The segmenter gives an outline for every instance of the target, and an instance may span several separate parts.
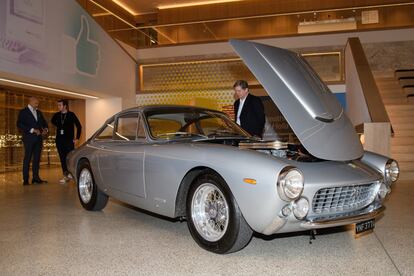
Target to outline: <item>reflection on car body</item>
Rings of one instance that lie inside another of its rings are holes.
[[[72,152],[68,158],[70,171],[75,176],[81,205],[88,210],[100,210],[105,207],[109,196],[146,210],[172,218],[185,218],[192,236],[201,247],[216,253],[230,253],[241,249],[248,244],[254,231],[266,235],[316,229],[370,221],[383,212],[383,201],[399,174],[398,164],[392,159],[370,152],[364,152],[352,125],[335,98],[312,70],[297,54],[282,49],[245,41],[231,41],[232,45],[265,88],[292,127],[301,143],[293,145],[282,141],[261,141],[250,136],[221,112],[189,106],[146,106],[125,110],[113,116],[81,147]]]

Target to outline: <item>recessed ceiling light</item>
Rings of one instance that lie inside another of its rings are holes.
[[[33,84],[25,82],[12,80],[3,78],[0,78],[0,82],[4,82],[5,83],[21,85],[30,88],[35,88],[47,90],[54,92],[60,93],[61,94],[65,94],[75,96],[92,99],[98,99],[98,97],[80,93],[70,91],[61,89],[54,88],[46,86]]]
[[[226,3],[231,2],[235,2],[244,1],[242,0],[209,0],[205,1],[190,2],[179,4],[164,5],[160,5],[159,4],[158,9],[168,9],[185,7],[196,6],[213,4]]]
[[[105,12],[102,12],[98,13],[93,13],[92,16],[94,17],[98,17],[111,15],[111,13]]]
[[[138,13],[127,5],[119,0],[112,0],[112,2],[113,2],[125,10],[129,13],[135,16],[139,14],[140,13]]]

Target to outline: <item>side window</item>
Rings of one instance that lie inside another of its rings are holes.
[[[138,113],[134,113],[132,114],[127,114],[121,117],[118,117],[116,129],[114,135],[114,140],[135,141],[137,132],[138,124]]]
[[[106,124],[106,126],[95,138],[95,140],[111,140],[113,139],[114,121],[111,122]]]
[[[155,118],[148,118],[148,123],[151,130],[152,136],[157,137],[162,136],[169,133],[174,133],[180,130],[181,126],[182,126],[180,122],[174,120],[162,118],[158,118],[154,117]]]
[[[206,117],[206,118],[199,120],[200,127],[201,127],[205,135],[209,135],[210,134],[218,132],[216,131],[224,130],[224,131],[230,127],[231,126],[227,126],[225,121],[224,121],[220,118],[210,117]]]

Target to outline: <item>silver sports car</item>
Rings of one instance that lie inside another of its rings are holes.
[[[76,180],[81,204],[86,210],[101,210],[106,206],[109,196],[146,210],[168,217],[186,220],[191,234],[195,240],[202,248],[217,253],[228,253],[238,251],[248,244],[254,231],[267,235],[355,224],[358,232],[373,228],[375,219],[384,209],[382,202],[399,176],[399,169],[396,161],[374,153],[364,151],[354,128],[335,97],[306,62],[297,54],[287,50],[246,41],[231,40],[231,44],[266,90],[293,129],[300,143],[291,144],[284,141],[262,141],[249,135],[223,113],[208,109],[186,106],[146,106],[125,110],[113,116],[82,146],[71,153],[68,158],[69,169]]]

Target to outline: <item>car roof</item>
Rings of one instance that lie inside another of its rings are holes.
[[[183,105],[169,105],[166,104],[162,105],[150,105],[138,106],[130,108],[123,110],[116,114],[117,115],[118,115],[130,112],[139,112],[158,111],[172,109],[183,109],[187,110],[206,111],[210,111],[214,112],[223,113],[223,112],[217,110],[200,107],[195,106]]]

